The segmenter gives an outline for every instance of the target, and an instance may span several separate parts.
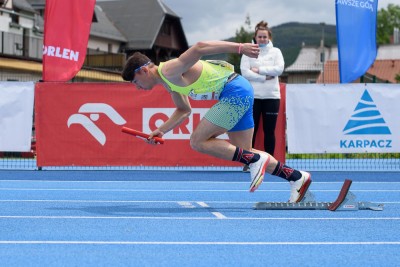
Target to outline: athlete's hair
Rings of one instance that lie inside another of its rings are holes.
[[[268,26],[268,23],[262,20],[263,21],[261,21],[255,26],[255,30],[254,37],[256,37],[258,31],[260,30],[264,30],[268,31],[269,39],[272,40],[272,32]]]
[[[135,70],[139,70],[138,69],[151,61],[147,56],[139,52],[135,52],[133,55],[128,58],[123,69],[121,74],[122,78],[126,81],[130,81],[134,80],[135,72]]]

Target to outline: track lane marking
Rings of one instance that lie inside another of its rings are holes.
[[[12,215],[1,215],[0,219],[142,219],[147,220],[151,219],[156,220],[213,220],[218,219],[213,217],[167,217],[153,216],[155,217],[147,216],[30,216],[26,215],[22,216]],[[261,217],[226,217],[226,220],[290,220],[329,220],[335,221],[344,220],[370,220],[374,221],[391,220],[400,220],[400,217],[358,217],[334,217],[336,218],[328,217],[317,217],[313,218],[307,217],[277,217],[273,218],[269,217],[265,218]]]
[[[0,203],[4,202],[45,202],[52,202],[79,203],[173,203],[182,202],[178,200],[169,200],[171,201],[165,200],[70,200],[56,199],[50,200],[46,199],[40,200],[42,199],[30,199],[24,200],[18,199],[12,200],[14,199],[7,199],[1,200],[0,198]],[[206,201],[202,201],[205,202],[211,203],[230,204],[253,204],[257,201],[217,201],[210,200]],[[400,204],[400,201],[379,201],[379,203],[386,204]]]
[[[87,188],[0,188],[0,191],[88,191],[111,192],[248,192],[248,189],[216,189],[218,190],[212,189],[175,189],[171,190],[159,189],[109,189]],[[356,192],[400,192],[400,189],[357,189],[349,191]],[[266,190],[258,189],[257,192],[288,192],[288,189],[275,189],[277,190],[272,189]],[[336,192],[341,191],[338,189],[313,189],[312,192]]]
[[[177,201],[178,205],[184,208],[196,208],[191,202],[187,201],[178,201],[178,203]]]
[[[227,217],[221,213],[219,212],[211,212],[216,218],[221,219],[226,219]],[[204,202],[200,201],[199,202],[195,202],[202,207],[206,208],[210,208],[208,204]]]
[[[158,183],[156,184],[165,183],[191,183],[212,184],[247,184],[250,182],[244,181],[240,182],[230,181],[148,181],[144,180],[140,181],[121,181],[103,180],[105,181],[97,180],[13,180],[7,179],[9,180],[0,180],[0,182],[17,182],[24,183],[28,182],[41,183],[148,183],[146,184],[153,183]],[[354,183],[361,184],[400,184],[400,182],[392,181],[353,181]],[[313,181],[312,184],[343,184],[343,181],[336,181],[328,182],[330,181],[323,182],[317,181]],[[286,182],[269,182],[269,184],[289,184]]]
[[[360,241],[354,242],[350,241],[346,242],[347,241],[329,242],[330,241],[322,242],[217,242],[203,242],[181,241],[174,242],[172,241],[69,241],[31,240],[24,241],[14,240],[0,240],[0,244],[43,244],[84,245],[91,245],[95,244],[100,245],[246,245],[265,245],[269,246],[282,245],[305,245],[309,246],[320,245],[400,245],[400,241],[365,241],[367,242]]]

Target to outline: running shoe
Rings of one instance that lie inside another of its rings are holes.
[[[311,178],[311,174],[307,172],[303,171],[299,171],[302,175],[302,176],[299,180],[295,181],[290,181],[291,191],[290,200],[289,198],[289,203],[296,203],[300,202],[303,198],[309,187],[312,181]]]
[[[249,165],[251,178],[250,192],[254,192],[261,184],[263,181],[266,168],[268,166],[269,160],[269,155],[266,153],[260,153],[260,159],[257,161]]]

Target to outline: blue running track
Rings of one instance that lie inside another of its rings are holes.
[[[269,211],[252,209],[256,202],[275,201],[287,201],[289,194],[289,184],[281,179],[267,175],[264,182],[255,193],[248,193],[249,174],[239,172],[131,171],[0,171],[0,252],[1,266],[152,266],[318,266],[400,266],[400,173],[382,172],[315,172],[310,189],[318,201],[331,202],[336,199],[344,179],[353,179],[351,190],[359,200],[385,204],[384,211]]]

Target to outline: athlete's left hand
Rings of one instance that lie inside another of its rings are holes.
[[[253,58],[257,58],[259,56],[260,50],[258,44],[246,43],[244,43],[242,48],[241,50],[242,54],[243,54],[249,57]]]

